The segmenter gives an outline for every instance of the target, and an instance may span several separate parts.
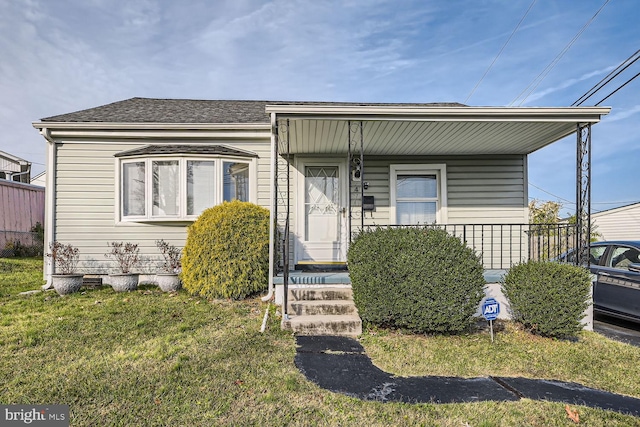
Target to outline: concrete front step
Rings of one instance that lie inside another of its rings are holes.
[[[353,300],[352,288],[323,287],[306,288],[290,288],[289,291],[288,298],[289,302],[319,300]]]
[[[283,329],[291,330],[298,335],[334,335],[356,337],[362,333],[362,324],[361,320],[357,314],[353,315],[314,315],[292,316],[287,320],[283,320]]]
[[[295,287],[289,288],[287,310],[289,318],[281,323],[283,329],[290,330],[299,335],[334,335],[356,337],[362,333],[362,322],[358,315],[357,309],[353,301],[353,295],[351,287],[343,286],[319,286],[317,287]]]
[[[350,315],[357,314],[357,310],[352,300],[310,300],[308,301],[293,301],[289,302],[289,314],[294,315]]]

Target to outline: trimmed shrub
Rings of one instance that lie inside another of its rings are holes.
[[[503,279],[502,290],[509,302],[513,319],[522,324],[534,334],[551,337],[566,337],[575,336],[582,328],[581,320],[587,307],[591,284],[590,273],[584,268],[568,264],[531,260],[525,263],[514,265]]]
[[[348,262],[355,303],[363,320],[381,326],[402,328],[419,333],[431,332],[456,333],[467,330],[473,321],[473,317],[484,294],[483,289],[485,284],[482,265],[477,255],[457,238],[440,229],[431,227],[413,227],[409,228],[380,228],[360,233],[349,248]]]
[[[181,278],[185,289],[192,294],[212,298],[221,298],[242,299],[250,295],[263,290],[268,286],[269,248],[269,211],[252,203],[236,201],[231,201],[205,210],[192,225],[188,227],[188,234],[182,257],[182,267]]]

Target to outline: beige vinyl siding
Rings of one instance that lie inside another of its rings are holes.
[[[483,255],[483,261],[486,268],[493,268],[497,265],[506,265],[526,258],[528,240],[525,232],[526,228],[516,227],[500,227],[496,224],[524,224],[528,222],[526,182],[526,157],[518,155],[512,156],[471,156],[449,157],[396,157],[390,158],[366,157],[364,164],[364,180],[370,184],[364,195],[375,196],[375,212],[365,212],[365,226],[386,225],[392,222],[389,216],[390,196],[390,165],[411,164],[446,164],[447,218],[440,222],[448,225],[449,231],[461,237],[466,237],[467,244]],[[360,228],[359,208],[353,208],[358,211],[352,222],[352,232],[357,233]],[[451,227],[455,225],[474,224],[495,224],[495,226],[475,227]]]
[[[369,183],[369,188],[364,193],[369,196],[375,196],[375,212],[365,212],[365,225],[385,225],[391,223],[389,216],[390,194],[390,164],[446,164],[447,208],[448,216],[445,222],[449,224],[480,224],[523,223],[527,222],[527,198],[525,178],[525,168],[526,158],[522,156],[471,156],[467,157],[428,157],[424,158],[414,157],[409,158],[403,157],[384,158],[376,157],[365,157],[364,180]],[[352,226],[359,227],[361,223],[357,221]]]
[[[598,240],[604,241],[607,240],[640,240],[640,203],[613,209],[599,213],[592,214],[592,224],[597,227],[594,232],[599,233]]]
[[[55,219],[56,223],[56,232],[55,239],[65,243],[71,243],[80,249],[80,268],[84,274],[105,274],[115,271],[115,263],[103,255],[108,251],[107,242],[114,241],[125,241],[139,244],[144,259],[139,271],[148,274],[156,272],[161,258],[155,246],[155,240],[164,239],[179,247],[183,247],[186,237],[186,226],[191,222],[161,222],[149,223],[135,222],[117,223],[116,207],[116,153],[148,145],[149,142],[122,143],[104,140],[97,143],[68,142],[57,146]],[[269,139],[262,141],[239,141],[211,140],[210,144],[225,144],[239,149],[251,151],[257,154],[257,182],[251,181],[252,186],[258,185],[259,189],[269,188]],[[257,203],[268,208],[270,200],[268,191],[258,190]],[[154,141],[153,145],[184,143],[190,142],[169,141]]]

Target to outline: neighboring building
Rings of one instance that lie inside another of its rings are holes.
[[[37,223],[44,225],[45,203],[45,189],[38,186],[0,179],[0,256],[8,256],[13,254],[10,249],[18,242],[24,246],[34,246],[42,247],[42,242],[38,241],[37,236],[30,232]]]
[[[596,122],[611,109],[602,107],[531,108],[509,107],[470,107],[459,104],[386,104],[181,100],[134,98],[94,108],[47,118],[33,124],[48,142],[47,242],[58,240],[80,248],[82,269],[87,273],[104,274],[115,269],[104,256],[108,240],[137,242],[145,256],[158,256],[154,241],[161,238],[182,247],[186,237],[186,228],[204,208],[235,198],[268,207],[281,231],[289,224],[289,256],[277,257],[281,243],[272,240],[272,271],[276,258],[285,261],[283,268],[315,264],[344,263],[351,237],[365,226],[393,224],[445,224],[484,254],[484,263],[490,268],[489,249],[527,245],[521,225],[528,223],[527,155],[577,131],[577,126]],[[508,264],[523,257],[515,249],[501,262]],[[495,237],[495,229],[512,230],[508,236]]]
[[[30,183],[31,163],[25,160],[2,151],[0,151],[0,179],[26,183]]]
[[[31,184],[43,187],[46,187],[46,171],[44,171],[31,178]]]
[[[598,236],[598,240],[604,241],[619,240],[640,240],[640,202],[595,213],[591,215],[593,225]]]

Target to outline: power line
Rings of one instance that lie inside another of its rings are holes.
[[[611,81],[639,59],[640,59],[640,50],[638,50],[628,58],[620,64],[605,77],[574,102],[571,106],[580,106],[588,99],[596,93]]]
[[[640,72],[635,75],[635,76],[628,80],[623,84],[621,85],[616,89],[604,98],[602,99],[594,105],[597,106],[601,104],[601,103],[617,92],[621,89],[640,75]]]
[[[543,192],[552,196],[560,200],[564,201],[568,203],[575,204],[575,203],[549,192],[538,186],[530,182],[528,184]]]
[[[517,31],[524,20],[536,2],[538,0],[533,0],[531,4],[514,29],[498,53],[477,83],[466,98],[463,103],[466,104],[467,102],[479,86],[493,66],[514,35]]]
[[[520,107],[534,91],[566,53],[595,19],[602,10],[611,0],[606,0],[605,2],[591,18],[578,32],[574,37],[564,48],[538,76],[508,105],[512,105],[526,93],[518,105]]]
[[[576,202],[563,198],[552,193],[530,182],[528,184],[543,192],[556,198],[556,199],[561,200],[569,204],[575,205]],[[631,201],[617,201],[595,202],[591,202],[591,204],[601,205],[618,204],[622,205],[625,204],[630,204],[639,203],[640,200],[635,200]],[[529,199],[536,199],[533,197],[529,197]]]

